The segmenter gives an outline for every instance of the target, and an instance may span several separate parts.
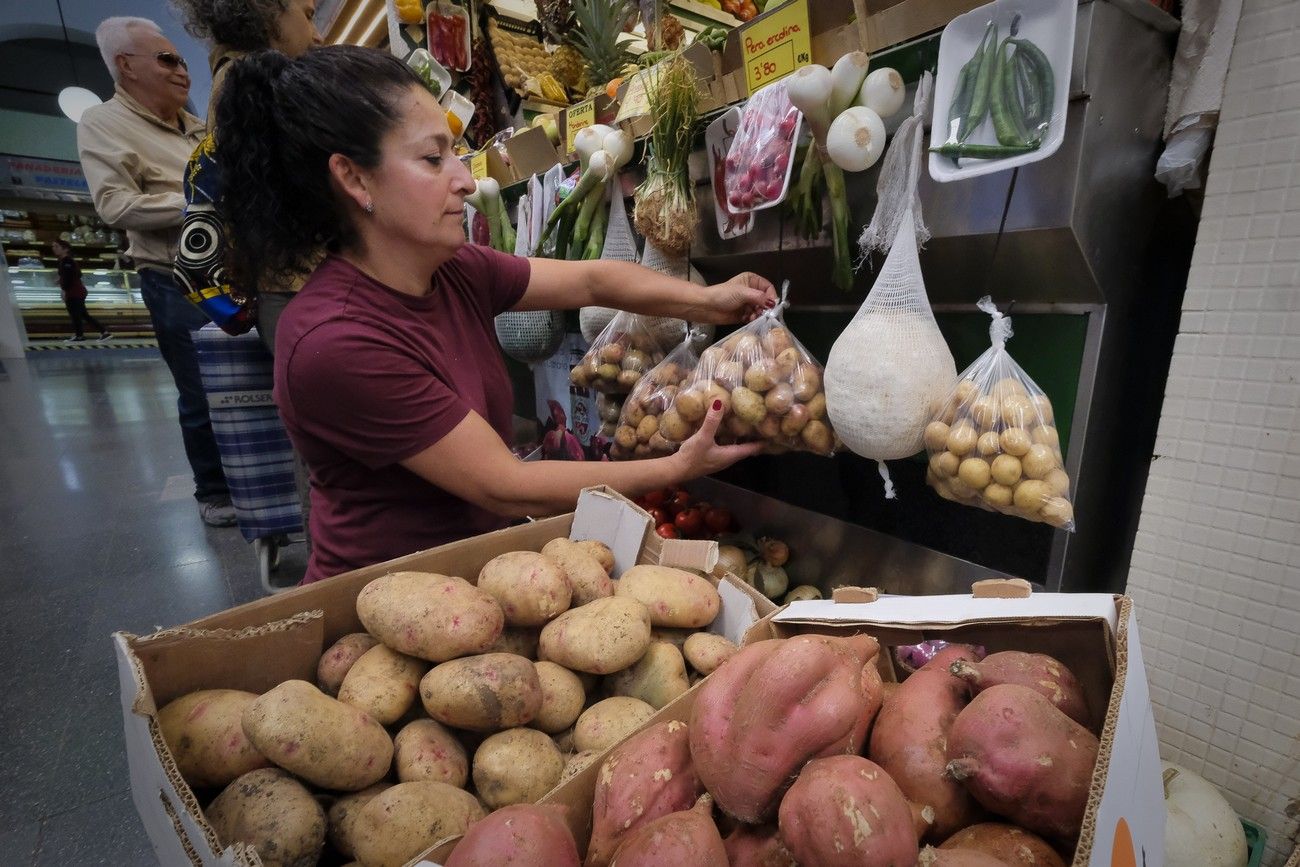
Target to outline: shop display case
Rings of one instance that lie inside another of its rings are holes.
[[[83,269],[83,281],[87,289],[87,310],[113,333],[151,332],[148,312],[141,298],[139,276],[133,271],[110,269]],[[29,337],[36,338],[63,336],[71,332],[71,323],[60,296],[57,271],[51,267],[9,266],[8,271],[14,297]]]

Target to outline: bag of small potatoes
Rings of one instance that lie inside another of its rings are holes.
[[[718,443],[766,442],[765,453],[777,454],[793,450],[807,451],[827,456],[833,455],[840,445],[827,416],[822,367],[785,325],[780,312],[787,306],[784,287],[781,303],[704,351],[692,374],[680,384],[673,401],[659,419],[659,432],[667,441],[680,443],[697,431],[713,401],[721,401],[725,411],[717,436]]]
[[[694,348],[705,334],[702,329],[692,328],[687,332],[683,341],[666,356],[664,360],[640,380],[623,404],[610,451],[610,457],[614,460],[636,459],[667,456],[675,452],[680,442],[667,440],[660,431],[661,420],[666,410],[672,406],[683,382],[693,372],[699,361],[699,356]]]
[[[1069,478],[1064,469],[1051,401],[1005,349],[1005,341],[1012,335],[1011,320],[998,312],[990,297],[984,296],[977,307],[993,317],[990,328],[991,346],[961,374],[955,387],[923,431],[929,460],[926,480],[943,498],[1073,531],[1074,525]]]
[[[660,339],[651,332],[642,316],[620,310],[599,334],[579,363],[571,371],[570,379],[574,385],[606,394],[629,394],[643,376],[664,359],[665,349]]]

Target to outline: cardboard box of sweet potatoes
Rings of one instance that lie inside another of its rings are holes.
[[[978,656],[1014,652],[1049,655],[1074,674],[1065,685],[1074,697],[1053,696],[1053,722],[1063,733],[1058,754],[1036,744],[1025,777],[1024,787],[998,815],[981,802],[972,805],[985,839],[970,846],[994,845],[988,836],[1008,833],[1008,827],[1044,823],[1044,817],[1014,801],[1035,802],[1060,793],[1072,750],[1087,752],[1087,767],[1068,781],[1071,801],[1068,832],[1053,834],[1048,820],[1035,844],[1051,848],[1037,860],[1079,866],[1161,864],[1163,857],[1164,805],[1158,749],[1133,604],[1127,597],[1096,594],[1035,594],[1026,598],[975,598],[971,596],[882,596],[869,602],[813,601],[793,603],[756,623],[746,634],[744,654],[768,639],[824,636],[866,644],[860,636],[870,636],[879,647],[874,666],[886,695],[901,696],[903,687],[889,686],[914,677],[916,647],[936,647],[935,640],[977,649]],[[773,769],[764,759],[785,740],[802,743],[818,735],[782,727],[817,704],[817,677],[809,673],[808,695],[786,685],[784,693],[792,708],[765,711],[760,694],[779,704],[782,687],[754,687],[754,683],[786,677],[797,679],[788,666],[771,663],[746,675],[749,685],[725,688],[727,666],[664,708],[626,740],[603,753],[580,774],[549,793],[540,803],[560,805],[580,853],[598,845],[608,854],[612,835],[632,846],[627,836],[646,824],[638,817],[625,832],[618,802],[620,787],[634,792],[637,805],[672,800],[644,780],[631,787],[622,777],[635,774],[637,748],[673,754],[663,743],[675,738],[681,766],[659,778],[678,780],[692,764],[700,785],[677,792],[676,810],[686,810],[698,791],[708,789],[718,827],[690,842],[697,849],[719,833],[736,835],[734,817],[753,809],[763,823],[749,840],[784,846],[788,839],[802,839],[798,863],[906,863],[902,860],[874,861],[882,851],[868,849],[888,836],[888,807],[868,790],[858,791],[855,807],[852,782],[833,776],[831,762],[876,780],[878,769],[859,756],[823,758],[778,774],[775,801],[769,786],[766,807],[754,807],[752,781]],[[994,686],[991,680],[964,709],[1033,691],[1026,686]],[[898,818],[915,854],[916,836],[937,819],[934,812],[916,811]],[[939,745],[951,757],[962,726],[959,713]],[[445,863],[457,844],[451,840],[427,854],[431,863]],[[674,830],[663,825],[653,845],[648,830],[637,844],[665,846]],[[715,755],[707,768],[697,760],[701,752],[725,743],[722,762]],[[859,752],[871,756],[883,748],[873,731]],[[999,656],[974,667],[992,679]],[[995,726],[985,721],[973,727],[976,741]],[[842,740],[821,754],[845,753]],[[988,768],[1011,761],[983,756]],[[994,704],[995,710],[1011,721],[1012,712]],[[809,770],[825,762],[821,778]],[[921,865],[938,853],[920,853]],[[832,846],[839,859],[830,851],[817,852],[817,846]],[[1083,721],[1082,725],[1066,718],[1066,711]],[[884,710],[874,719],[883,726]],[[817,717],[828,727],[830,717]]]
[[[574,513],[529,523],[417,553],[263,599],[147,636],[115,634],[124,727],[133,799],[161,864],[254,865],[263,863],[255,848],[246,842],[221,839],[205,812],[221,788],[193,788],[182,775],[180,763],[164,737],[160,711],[177,699],[200,690],[237,690],[261,696],[292,681],[306,681],[299,689],[314,691],[322,654],[343,636],[364,631],[357,603],[363,589],[376,579],[407,571],[462,577],[472,584],[488,562],[506,552],[536,552],[555,539],[594,540],[607,545],[614,564],[609,573],[615,580],[634,565],[657,564],[710,572],[718,556],[715,542],[664,541],[656,535],[648,513],[607,488],[585,490]],[[721,581],[711,579],[720,599],[717,616],[706,630],[739,640],[745,631],[775,606],[739,580],[726,576]],[[310,778],[314,774],[295,771],[297,778]],[[282,786],[281,779],[272,779],[269,787]],[[394,732],[405,718],[389,725]]]

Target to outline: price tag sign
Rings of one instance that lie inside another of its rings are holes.
[[[647,89],[652,69],[639,71],[629,82],[621,101],[616,117],[616,122],[620,122],[633,119],[648,114],[649,108]]]
[[[486,151],[480,151],[470,155],[469,166],[473,178],[477,180],[486,178],[489,174],[488,169],[488,161]]]
[[[799,68],[811,62],[811,43],[807,4],[807,0],[790,0],[786,4],[748,25],[739,33],[748,92],[752,95],[758,89],[793,73]]]
[[[576,134],[583,129],[595,124],[595,113],[594,100],[588,100],[571,106],[567,111],[566,153],[574,153]]]

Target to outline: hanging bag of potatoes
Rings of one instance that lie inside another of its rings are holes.
[[[681,385],[693,372],[700,359],[695,348],[703,335],[699,329],[692,328],[687,333],[684,340],[666,356],[664,360],[640,380],[624,402],[610,451],[610,458],[616,460],[636,459],[667,456],[675,452],[679,446],[678,442],[666,439],[660,432],[661,419],[666,411],[672,407]]]
[[[646,318],[626,311],[619,311],[609,322],[595,339],[581,361],[571,370],[571,384],[584,388],[590,388],[603,394],[629,394],[643,376],[662,361],[666,353],[663,342],[647,327]]]
[[[987,295],[977,305],[993,317],[990,327],[991,347],[961,374],[955,387],[926,428],[924,437],[929,459],[927,482],[944,498],[1072,531],[1074,527],[1069,478],[1064,469],[1052,402],[1004,348],[1007,339],[1012,335],[1011,320],[1000,313]]]

